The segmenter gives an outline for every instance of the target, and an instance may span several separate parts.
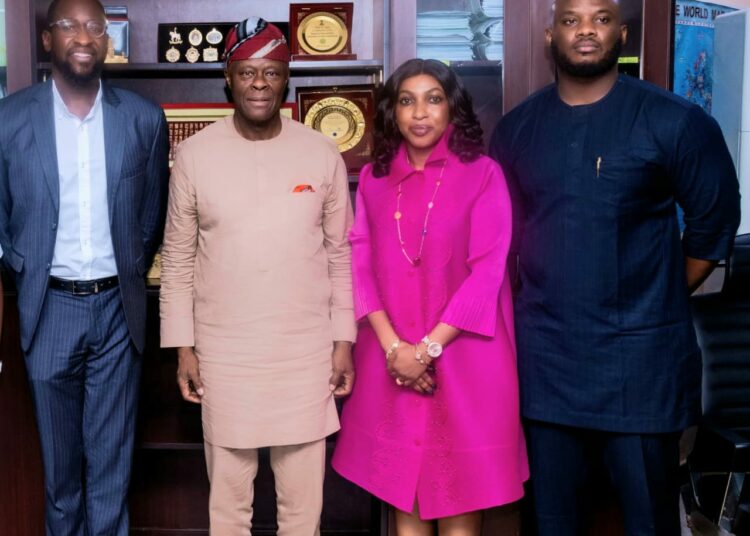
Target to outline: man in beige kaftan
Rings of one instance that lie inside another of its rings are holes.
[[[252,482],[257,470],[257,448],[270,447],[277,488],[279,536],[312,536],[319,533],[326,437],[339,427],[333,396],[349,394],[352,386],[351,343],[356,337],[351,292],[350,247],[347,236],[352,220],[346,168],[336,146],[323,135],[278,114],[288,77],[289,50],[279,30],[261,19],[251,18],[237,25],[227,38],[226,78],[235,103],[235,114],[208,127],[180,145],[172,173],[168,214],[162,256],[161,306],[161,345],[179,348],[178,383],[186,400],[201,403],[207,464],[211,483],[210,514],[212,535],[248,534],[252,516]]]

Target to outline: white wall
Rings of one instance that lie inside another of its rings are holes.
[[[711,3],[716,3],[716,4],[730,7],[734,7],[739,9],[750,8],[750,0],[715,0]]]

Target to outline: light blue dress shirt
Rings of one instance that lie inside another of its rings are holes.
[[[101,86],[89,114],[82,120],[69,111],[53,81],[54,120],[60,191],[60,205],[56,240],[51,270],[53,276],[66,279],[81,280],[91,280],[117,275],[117,270],[109,225],[109,217],[107,201],[107,185]]]

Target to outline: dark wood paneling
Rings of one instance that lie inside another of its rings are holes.
[[[151,529],[170,530],[208,530],[208,483],[203,450],[174,450],[136,449],[133,471],[131,480],[130,507],[131,526],[135,530]]]
[[[671,89],[674,21],[673,10],[674,1],[670,0],[644,0],[643,57],[643,78],[665,89]]]
[[[531,9],[529,0],[506,0],[504,10],[505,15],[504,26],[505,41],[504,46],[504,92],[503,107],[505,114],[528,96],[531,83],[530,60],[530,53],[529,49],[531,40],[530,30],[531,26]]]
[[[44,498],[42,465],[39,444],[30,392],[28,385],[25,365],[20,346],[18,318],[15,295],[5,294],[4,299],[4,314],[0,347],[0,358],[3,362],[0,378],[0,473],[2,480],[0,487],[0,532],[5,536],[41,536],[44,532],[43,502]]]
[[[545,46],[544,30],[548,25],[551,1],[505,0],[505,47],[503,108],[506,113],[534,92],[553,81],[553,69]]]
[[[5,3],[7,63],[8,85],[8,91],[12,93],[31,84],[33,80],[32,61],[34,50],[32,42],[32,23],[29,0],[13,0]]]

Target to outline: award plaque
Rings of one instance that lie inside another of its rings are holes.
[[[225,39],[230,29],[235,26],[235,23],[228,23],[216,22],[214,23],[167,23],[158,25],[158,45],[157,50],[159,62],[182,63],[216,63],[221,62],[225,44]],[[288,35],[289,23],[275,23],[285,35]]]
[[[336,142],[349,172],[356,172],[372,158],[372,128],[374,116],[375,86],[366,85],[364,86],[351,86],[308,88],[297,88],[297,97],[300,121],[327,136]]]
[[[290,8],[290,31],[292,60],[352,60],[357,58],[356,54],[352,54],[351,43],[353,8],[353,3],[309,3],[301,4],[291,3]]]

